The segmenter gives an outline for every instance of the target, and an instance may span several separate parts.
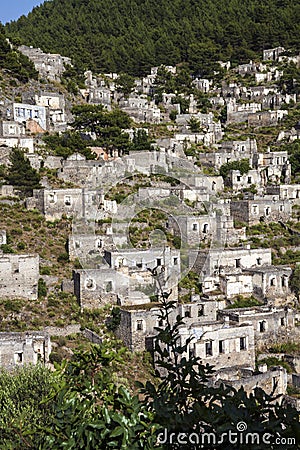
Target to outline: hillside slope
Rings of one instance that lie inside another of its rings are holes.
[[[45,51],[57,52],[73,58],[78,64],[96,71],[122,71],[137,75],[143,74],[152,65],[188,62],[194,73],[201,72],[199,68],[211,60],[219,58],[237,60],[249,59],[261,53],[261,49],[279,45],[289,48],[297,45],[300,33],[300,3],[289,0],[246,0],[242,2],[235,0],[224,1],[220,0],[146,0],[51,0],[34,9],[27,17],[23,16],[17,21],[6,25],[7,32],[12,39],[20,39],[25,44],[40,47]]]

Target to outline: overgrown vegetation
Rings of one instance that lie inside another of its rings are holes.
[[[279,366],[282,367],[287,370],[287,373],[291,373],[293,372],[292,368],[289,363],[285,361],[280,359],[273,356],[269,356],[271,357],[264,358],[260,360],[259,361],[259,365],[264,364],[266,364],[268,368],[268,369],[275,366]]]
[[[37,171],[31,167],[29,160],[25,157],[24,153],[21,149],[15,148],[11,151],[10,160],[11,164],[5,177],[8,184],[12,185],[19,191],[22,196],[32,196],[33,189],[37,189],[41,187],[40,184],[40,177]]]
[[[224,181],[227,178],[231,170],[236,170],[240,171],[241,175],[247,174],[251,168],[249,163],[249,159],[240,159],[242,160],[232,161],[222,165],[220,168],[219,174],[223,177]]]
[[[226,309],[245,308],[253,307],[262,305],[262,303],[260,302],[252,296],[248,297],[243,297],[242,295],[238,295],[237,297],[233,299],[233,303],[229,304]]]

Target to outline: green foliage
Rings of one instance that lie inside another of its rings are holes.
[[[62,263],[70,261],[69,260],[69,256],[67,252],[63,253],[62,253],[58,256],[57,261]]]
[[[244,308],[252,307],[256,306],[260,306],[263,304],[253,297],[251,297],[247,298],[240,295],[238,295],[234,301],[233,303],[228,306],[227,305],[227,309]]]
[[[114,375],[119,366],[123,364],[123,357],[124,349],[118,350],[113,349],[112,345],[105,342],[100,346],[92,346],[90,351],[74,355],[73,360],[62,366],[58,373],[61,378],[61,383],[54,385],[48,399],[54,403],[54,418],[50,428],[43,432],[43,449],[60,449],[64,448],[80,450],[113,448],[118,449],[153,449],[156,437],[154,433],[155,427],[151,420],[151,413],[147,412],[137,396],[133,396],[119,383]]]
[[[42,140],[45,142],[48,149],[50,149],[52,154],[60,157],[66,158],[74,153],[79,153],[85,156],[87,160],[95,159],[96,155],[92,153],[88,147],[88,145],[91,145],[91,141],[86,140],[81,137],[80,133],[76,132],[68,132],[61,135],[57,134],[49,135],[45,135]]]
[[[220,168],[220,174],[223,178],[225,180],[228,176],[230,171],[233,170],[239,170],[241,174],[242,175],[246,174],[251,168],[249,163],[249,159],[242,159],[238,161],[233,161],[223,164]]]
[[[182,291],[182,289],[189,290],[190,295],[193,291],[196,295],[202,293],[202,286],[199,280],[199,276],[196,272],[192,271],[189,271],[185,277],[180,280],[179,285],[179,287]]]
[[[296,342],[284,342],[286,343],[275,344],[270,347],[269,350],[270,353],[278,353],[295,354],[299,354],[300,345]]]
[[[151,141],[147,133],[144,129],[139,129],[136,131],[134,131],[132,143],[130,147],[130,150],[135,151],[149,151],[151,148]]]
[[[200,121],[195,118],[196,117],[191,117],[191,118],[188,122],[189,127],[191,132],[196,133],[201,131],[201,126]]]
[[[4,300],[0,301],[3,305],[5,310],[11,312],[19,313],[24,305],[24,301],[23,300],[13,299],[15,300],[8,299],[6,300]]]
[[[40,433],[34,433],[27,435],[33,429],[39,428],[41,425],[46,428],[53,418],[52,402],[43,403],[42,400],[49,392],[53,385],[55,376],[46,368],[39,364],[35,366],[20,367],[12,372],[7,372],[3,370],[0,373],[0,429],[1,441],[0,445],[1,449],[12,450],[24,450],[25,448],[40,449]],[[26,427],[26,433],[23,432]]]
[[[40,267],[40,274],[43,275],[50,275],[51,273],[51,268],[48,266],[42,266],[44,267]]]
[[[286,92],[292,94],[296,93],[298,96],[300,93],[300,70],[295,63],[292,62],[285,67],[283,71],[283,76],[280,78],[279,85],[281,89],[284,93]]]
[[[161,425],[161,433],[170,437],[173,432],[177,437],[179,433],[186,433],[188,437],[193,433],[201,437],[205,433],[212,433],[216,436],[222,436],[222,441],[206,448],[222,449],[226,448],[244,450],[249,449],[249,444],[239,442],[236,447],[229,439],[229,429],[236,433],[236,425],[240,422],[246,422],[248,432],[263,434],[268,432],[272,436],[294,436],[300,432],[300,428],[297,411],[293,408],[280,406],[271,395],[267,395],[261,388],[257,388],[248,396],[242,387],[238,390],[222,385],[216,388],[206,385],[213,371],[212,367],[201,364],[200,359],[189,351],[193,337],[188,338],[184,343],[181,339],[180,329],[184,322],[179,316],[173,325],[170,321],[172,311],[175,306],[174,302],[168,301],[169,293],[162,292],[161,299],[162,306],[159,318],[166,326],[157,328],[158,335],[155,340],[155,356],[156,364],[160,378],[158,385],[148,382],[141,388],[145,398],[146,405],[153,414],[153,421]],[[163,444],[163,449],[172,449],[188,450],[200,448],[182,440],[179,447],[168,441]]]
[[[61,80],[62,83],[71,94],[77,95],[78,93],[78,88],[82,88],[83,89],[85,88],[84,77],[83,72],[84,72],[83,68],[78,67],[78,65],[74,66],[66,65]]]
[[[0,183],[1,185],[4,184],[6,176],[7,170],[6,166],[5,166],[2,164],[0,164]]]
[[[119,109],[115,109],[111,111],[106,111],[102,105],[97,106],[93,105],[80,105],[72,107],[72,112],[74,116],[74,122],[71,124],[76,131],[86,133],[93,133],[96,137],[96,141],[94,141],[94,145],[98,145],[104,147],[110,152],[117,150],[121,153],[127,152],[130,146],[129,135],[123,132],[123,129],[129,128],[131,124],[131,120],[127,114]]]
[[[259,360],[258,364],[266,364],[268,368],[274,367],[275,366],[279,366],[285,368],[287,371],[287,373],[292,373],[292,369],[290,365],[287,362],[277,358],[273,356],[272,356]]]
[[[27,245],[23,242],[19,242],[17,245],[17,249],[21,251],[24,250],[25,250],[26,246]]]
[[[124,72],[133,75],[145,74],[154,65],[173,65],[184,61],[194,73],[209,77],[221,69],[214,61],[231,59],[233,62],[253,60],[265,48],[271,48],[280,44],[287,48],[298,46],[299,26],[299,10],[297,2],[269,0],[262,2],[251,0],[238,3],[234,0],[224,2],[209,0],[175,0],[171,2],[166,0],[141,2],[137,0],[131,0],[129,5],[125,0],[85,0],[53,0],[36,7],[26,18],[22,16],[19,20],[6,25],[7,32],[13,41],[20,40],[27,44],[71,57],[77,63],[96,72]]]
[[[181,328],[184,323],[181,317],[176,317],[175,324],[170,321],[176,303],[168,301],[169,294],[161,289],[159,322],[165,324],[157,328],[157,336],[154,342],[157,379],[153,382],[147,381],[145,385],[138,383],[141,396],[133,395],[124,387],[119,375],[124,362],[126,350],[110,340],[98,345],[92,345],[89,351],[75,353],[71,361],[63,363],[50,378],[47,371],[32,381],[32,377],[25,378],[25,382],[17,383],[18,396],[14,384],[14,377],[0,378],[0,404],[5,406],[0,409],[0,423],[3,448],[22,450],[28,448],[60,450],[64,448],[78,450],[109,449],[151,450],[158,448],[169,450],[193,450],[198,447],[183,443],[178,446],[167,442],[157,447],[158,433],[175,433],[175,437],[184,433],[201,436],[206,432],[225,439],[210,448],[249,450],[249,444],[244,442],[235,444],[229,441],[229,430],[235,433],[238,422],[245,422],[249,433],[269,434],[273,437],[298,437],[300,432],[298,412],[288,405],[283,407],[276,402],[277,398],[257,388],[248,396],[242,388],[238,390],[222,385],[216,388],[207,383],[213,372],[212,367],[203,365],[200,360],[189,351],[193,338],[182,341]],[[59,346],[50,358],[54,361],[60,359]],[[39,369],[32,368],[33,374]],[[151,274],[157,276],[155,270]]]
[[[175,121],[178,114],[179,113],[175,110],[171,110],[170,115],[169,113],[169,117],[171,121]]]
[[[13,253],[15,252],[13,248],[8,244],[2,244],[1,247],[1,251],[2,249],[3,253]]]
[[[176,97],[172,98],[172,104],[179,104],[180,106],[180,113],[183,114],[188,113],[189,105],[189,99],[181,95],[177,95]]]
[[[35,189],[41,188],[40,183],[40,177],[37,171],[31,167],[29,160],[24,156],[24,152],[20,149],[14,148],[10,155],[10,159],[11,165],[9,168],[8,173],[6,177],[7,183],[16,187],[20,191],[21,195],[28,196],[32,196],[32,190]]]
[[[291,165],[291,172],[293,177],[299,177],[300,175],[300,140],[298,139],[293,142],[282,147],[282,150],[287,150],[289,155],[289,161]]]
[[[122,93],[125,98],[129,96],[129,95],[133,90],[135,85],[135,81],[133,77],[125,73],[120,73],[117,80],[116,79],[116,84],[117,92]]]

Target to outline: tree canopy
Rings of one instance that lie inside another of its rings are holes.
[[[94,144],[104,147],[109,151],[117,150],[121,154],[127,152],[130,146],[129,135],[123,132],[123,130],[130,127],[131,123],[130,117],[124,112],[118,109],[114,109],[111,111],[106,111],[102,105],[81,105],[72,107],[72,112],[74,116],[74,120],[72,124],[74,130],[78,132],[89,133],[95,139]]]

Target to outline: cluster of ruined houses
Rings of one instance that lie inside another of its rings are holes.
[[[169,292],[176,305],[171,315],[172,322],[179,313],[185,322],[180,328],[180,340],[193,336],[186,356],[197,355],[202,362],[214,365],[216,369],[215,382],[225,381],[237,387],[242,384],[250,391],[259,384],[270,393],[274,387],[278,393],[286,393],[287,373],[280,367],[270,371],[263,365],[257,374],[255,367],[255,349],[296,336],[297,311],[291,306],[295,300],[290,288],[291,267],[272,265],[271,248],[251,249],[247,242],[246,227],[263,222],[285,221],[293,218],[293,207],[300,203],[300,185],[291,184],[291,168],[286,150],[259,152],[255,139],[222,141],[223,133],[221,122],[215,120],[213,112],[199,114],[194,96],[189,97],[189,113],[181,114],[180,105],[172,102],[175,94],[163,94],[164,113],[148,98],[153,91],[158,68],[153,68],[148,76],[136,81],[136,90],[125,99],[116,90],[116,73],[97,78],[90,72],[86,72],[86,88],[80,92],[87,103],[104,105],[109,110],[115,102],[137,122],[161,123],[173,109],[177,110],[176,131],[173,137],[158,139],[150,152],[132,152],[126,157],[109,156],[101,151],[97,160],[89,161],[77,153],[66,159],[50,156],[42,159],[34,151],[36,138],[28,135],[45,131],[65,131],[67,124],[64,96],[53,92],[23,93],[22,103],[14,103],[6,109],[6,118],[0,122],[0,142],[10,147],[17,145],[28,148],[28,157],[34,167],[39,168],[41,164],[57,171],[57,177],[78,187],[65,189],[53,189],[50,185],[36,191],[26,201],[26,208],[39,210],[48,221],[72,216],[74,228],[68,240],[70,261],[79,259],[84,269],[74,270],[72,281],[64,282],[63,288],[75,294],[82,309],[99,307],[106,304],[115,304],[120,306],[120,322],[116,333],[131,350],[152,350],[157,328],[164,325],[160,317],[159,297],[162,289]],[[210,80],[198,79],[192,81],[199,90],[210,94],[212,109],[227,106],[227,123],[245,122],[254,126],[276,125],[288,112],[281,106],[297,100],[295,96],[282,93],[269,83],[281,77],[275,63],[286,57],[282,48],[265,50],[263,60],[274,61],[274,65],[251,62],[236,69],[240,75],[254,74],[257,82],[269,84],[245,88],[239,84],[223,84],[221,88],[215,88]],[[122,179],[128,177],[128,173],[148,175],[162,173],[180,180],[174,185],[158,182],[134,191],[133,202],[143,208],[151,206],[148,199],[155,199],[154,207],[163,204],[167,217],[165,227],[171,235],[181,237],[181,249],[170,248],[167,244],[140,250],[131,246],[126,220],[117,220],[124,217],[124,207],[106,195],[109,189]],[[0,297],[36,299],[39,274],[39,258],[34,255],[5,255],[0,255]],[[48,358],[50,346],[48,334],[30,332],[9,337],[7,333],[0,333],[0,365],[16,365]],[[201,143],[210,147],[209,152],[198,155],[201,166],[218,170],[223,164],[242,159],[249,159],[250,169],[245,175],[232,169],[224,183],[222,176],[205,175],[184,152],[186,145]],[[55,80],[63,74],[65,60],[59,55],[46,55],[35,49],[22,47],[22,51],[32,59],[42,76]],[[202,288],[202,295],[191,292],[187,302],[181,303],[177,282],[190,270],[197,272]],[[227,309],[228,303],[238,296],[255,297],[263,305],[250,308]],[[288,133],[279,134],[278,141],[298,139],[298,130],[293,129]],[[188,208],[167,209],[168,201],[172,196],[180,206],[194,205]],[[201,132],[191,132],[189,123],[192,117],[199,121]],[[14,191],[10,186],[2,186],[0,195],[5,197]],[[239,200],[231,198],[232,193],[243,194]],[[231,187],[231,195],[224,194],[224,187]],[[3,230],[0,237],[3,245],[6,238]],[[175,74],[176,68],[166,67]],[[236,227],[237,221],[244,224]]]

